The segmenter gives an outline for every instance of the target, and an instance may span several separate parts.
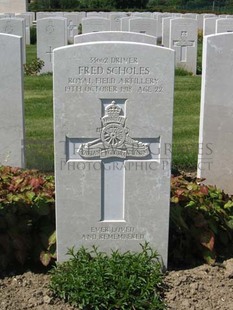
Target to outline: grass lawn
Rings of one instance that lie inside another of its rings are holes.
[[[43,75],[39,76],[25,76],[24,86],[25,88],[25,115],[26,137],[26,152],[27,168],[33,168],[45,171],[53,171],[53,118],[52,95],[52,75]],[[173,139],[173,157],[172,164],[173,168],[185,170],[195,171],[197,163],[198,143],[199,120],[200,104],[200,98],[201,76],[176,76],[175,82],[174,116]],[[36,58],[36,45],[27,46],[27,64]]]

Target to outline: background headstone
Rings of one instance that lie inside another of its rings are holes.
[[[24,153],[24,111],[23,88],[23,64],[22,59],[23,55],[22,50],[22,38],[18,36],[4,34],[0,34],[0,78],[1,82],[0,101],[1,102],[0,109],[0,120],[1,125],[0,136],[0,165],[19,167],[24,168],[25,164]]]
[[[233,33],[226,33],[222,34],[212,35],[204,37],[203,48],[203,58],[201,106],[199,140],[198,176],[205,179],[207,184],[215,185],[219,188],[223,189],[233,195],[233,126],[232,117],[233,113],[232,96],[233,74],[233,65],[232,61],[233,53]]]
[[[88,18],[83,18],[82,21],[82,32],[83,34],[88,33],[102,31],[110,31],[110,20],[106,18],[98,17],[90,17]]]
[[[162,22],[163,18],[170,17],[173,15],[169,13],[160,13],[162,14],[158,14],[155,18],[157,21],[157,36],[158,38],[162,38]]]
[[[54,50],[54,95],[56,178],[56,205],[58,260],[62,261],[66,259],[67,248],[74,246],[78,248],[82,245],[89,248],[94,244],[104,251],[117,249],[121,251],[140,250],[139,244],[148,241],[162,256],[165,266],[167,262],[170,188],[170,152],[166,152],[172,138],[172,120],[174,77],[174,51],[153,45],[117,41],[107,42],[103,41],[79,44]]]
[[[81,35],[75,36],[74,40],[74,44],[83,43],[94,41],[120,41],[137,42],[157,45],[157,38],[153,36],[148,35],[139,33],[133,33],[121,31],[120,32],[112,31],[108,31],[104,32],[101,32],[89,33]]]
[[[123,31],[129,31],[129,23],[130,17],[122,17],[120,20],[120,30]]]
[[[154,36],[156,37],[157,33],[157,22],[155,19],[149,18],[130,18],[129,23],[129,31],[131,32],[135,32],[142,33]]]
[[[233,18],[223,18],[225,19],[221,18],[223,19],[217,19],[216,22],[216,33],[231,32],[233,32]]]
[[[66,13],[65,12],[64,17],[67,18],[67,34],[69,44],[74,42],[74,36],[79,34],[79,26],[81,23],[82,18],[80,14],[78,12],[76,13]]]
[[[109,14],[110,24],[111,22],[110,30],[113,31],[120,31],[121,29],[121,23],[120,21],[122,17],[127,17],[127,14],[125,13],[118,12],[120,13],[118,13],[114,12],[116,13],[111,13]]]
[[[53,50],[55,48],[67,45],[67,19],[61,17],[39,19],[37,22],[37,57],[44,61],[44,65],[40,73],[52,72]]]
[[[203,36],[214,34],[215,34],[216,30],[216,23],[217,17],[211,17],[209,18],[205,18],[203,22]]]
[[[176,51],[176,66],[181,67],[190,72],[196,74],[197,50],[197,21],[193,19],[178,18],[176,19],[170,19],[170,43],[169,47]]]
[[[170,20],[173,18],[171,17],[167,17],[162,19],[162,45],[165,47],[169,47],[170,39]]]
[[[41,18],[57,17],[63,17],[64,15],[64,13],[62,12],[46,12],[42,11],[44,12],[36,12],[36,20],[43,19]]]
[[[25,21],[25,41],[26,45],[30,45],[30,27],[32,27],[33,23],[32,15],[24,13],[20,14],[16,14],[16,17],[19,18],[23,18]]]
[[[0,33],[4,33],[14,35],[23,37],[22,38],[23,58],[23,62],[25,65],[26,61],[26,27],[25,20],[22,18],[18,18],[12,17],[14,18],[4,18],[0,19]]]

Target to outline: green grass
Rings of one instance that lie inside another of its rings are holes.
[[[42,75],[40,76],[25,76],[25,106],[26,140],[26,150],[27,168],[34,168],[46,171],[53,171],[53,119],[52,96],[52,75]],[[201,76],[190,76],[176,76],[175,81],[174,116],[173,141],[173,154],[172,167],[178,169],[195,171],[197,165],[198,143],[199,119]],[[36,46],[27,46],[27,63],[36,58]]]
[[[174,168],[186,170],[195,170],[197,165],[198,142],[199,128],[200,99],[201,76],[176,76],[175,81],[174,115],[173,126],[173,156],[172,165]]]
[[[26,48],[27,59],[26,60],[27,64],[31,63],[33,59],[34,60],[36,57],[36,45],[27,45]]]
[[[52,85],[52,75],[43,75],[39,76],[25,76],[24,82],[25,96],[25,118],[26,150],[26,162],[27,168],[34,168],[46,171],[53,171],[53,108]],[[36,46],[32,45],[27,47],[27,63],[29,63],[36,58]]]

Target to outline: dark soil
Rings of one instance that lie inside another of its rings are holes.
[[[222,310],[233,310],[233,258],[215,266],[204,265],[191,269],[175,271],[168,271],[165,275],[164,279],[166,286],[165,298],[168,310],[213,310],[217,309]],[[13,273],[0,277],[0,310],[20,310],[27,309],[50,310],[61,310],[76,309],[71,306],[61,301],[54,298],[48,288],[50,275],[48,274],[28,271],[18,275]]]

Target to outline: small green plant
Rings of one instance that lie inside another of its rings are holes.
[[[127,252],[122,254],[114,250],[110,256],[97,250],[94,246],[93,250],[89,251],[82,247],[76,254],[73,248],[67,252],[72,257],[69,261],[57,265],[51,272],[51,279],[50,288],[56,297],[58,297],[69,303],[82,309],[108,310],[122,309],[120,310],[133,309],[141,310],[150,309],[157,309],[155,310],[165,309],[165,305],[162,299],[162,278],[161,267],[157,252],[152,250],[146,243],[142,248],[142,251],[138,253]]]
[[[171,191],[170,225],[169,258],[170,262],[174,265],[197,265],[205,261],[210,264],[215,262],[215,260],[220,260],[233,256],[233,200],[221,190],[213,186],[207,186],[202,183],[203,180],[183,175],[179,175],[172,178]]]
[[[24,67],[24,73],[27,75],[34,76],[32,75],[37,75],[41,70],[44,65],[44,61],[38,58],[37,58],[33,60],[32,61],[32,62],[28,64],[25,64]]]

